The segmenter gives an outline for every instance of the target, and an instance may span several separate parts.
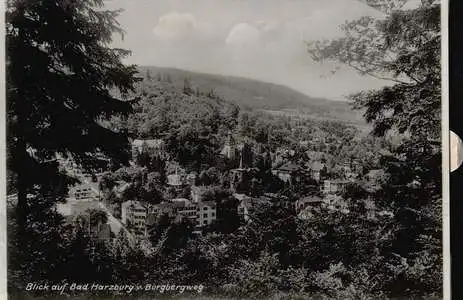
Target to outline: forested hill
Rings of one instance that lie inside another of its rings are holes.
[[[311,97],[299,92],[285,86],[238,77],[216,75],[200,73],[177,69],[147,66],[139,67],[140,75],[145,78],[150,77],[152,81],[167,82],[180,89],[184,88],[185,80],[188,80],[191,87],[195,92],[208,93],[212,91],[221,98],[238,104],[242,109],[249,110],[265,110],[283,113],[287,112],[293,114],[295,110],[307,118],[338,120],[356,124],[365,125],[360,112],[352,110],[348,103],[320,98]]]

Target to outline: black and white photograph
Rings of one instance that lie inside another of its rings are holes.
[[[429,0],[5,0],[5,13],[6,230],[8,299],[206,299],[324,299],[345,300],[384,299],[444,299],[442,91],[441,1]],[[462,163],[459,153],[455,168]]]

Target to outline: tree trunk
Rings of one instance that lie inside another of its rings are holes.
[[[26,150],[26,146],[24,142],[19,142],[16,150],[17,164],[17,204],[16,208],[18,229],[20,233],[25,229],[27,220],[28,210],[27,196],[28,192],[27,174],[26,176],[27,168],[27,162],[29,158]]]

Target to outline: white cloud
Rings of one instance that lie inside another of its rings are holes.
[[[405,4],[404,5],[402,8],[402,9],[407,10],[415,9],[419,7],[420,7],[421,3],[421,0],[411,0],[409,1]]]
[[[214,31],[212,26],[206,22],[198,21],[193,13],[185,13],[171,12],[164,15],[159,18],[158,23],[153,29],[153,33],[157,38],[174,41],[197,40],[201,40],[214,38]]]
[[[260,30],[253,26],[248,23],[239,23],[234,26],[230,31],[225,41],[227,45],[242,47],[252,47],[258,45],[260,41],[261,36],[260,35]]]
[[[193,33],[196,26],[196,22],[195,18],[192,14],[186,13],[181,13],[173,12],[168,14],[167,14],[160,17],[157,26],[153,30],[154,35],[158,37],[170,39],[179,39],[189,35]]]

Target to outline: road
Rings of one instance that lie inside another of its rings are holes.
[[[125,226],[116,218],[112,215],[111,211],[107,208],[101,199],[101,191],[99,190],[99,186],[98,182],[94,182],[85,177],[81,177],[80,179],[85,183],[89,185],[91,189],[95,194],[98,198],[98,203],[100,208],[104,211],[105,211],[108,217],[108,222],[110,226],[113,233],[117,234],[121,231],[119,230],[124,230],[128,238],[132,245],[132,246],[136,243],[136,239],[131,232],[129,232]]]

